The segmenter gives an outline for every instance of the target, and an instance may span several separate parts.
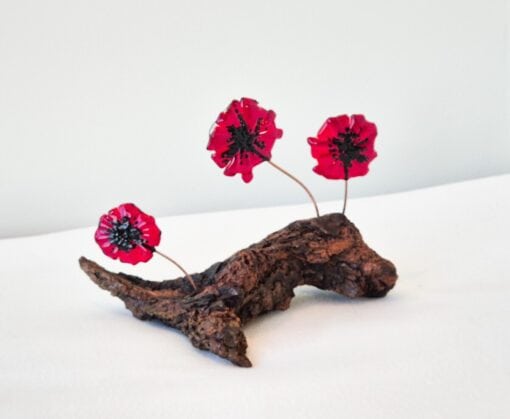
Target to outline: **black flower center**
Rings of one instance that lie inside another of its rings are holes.
[[[141,230],[136,227],[132,225],[128,217],[123,217],[123,218],[112,223],[112,227],[109,231],[109,241],[116,246],[121,250],[126,252],[131,250],[137,246],[143,244],[142,235]]]
[[[357,141],[360,135],[354,132],[350,128],[346,128],[345,132],[339,133],[337,137],[332,140],[329,146],[330,151],[333,157],[334,158],[341,161],[344,167],[345,177],[347,180],[349,176],[349,170],[352,166],[352,162],[355,161],[362,163],[367,161],[367,157],[363,153],[365,147],[368,139],[365,139],[361,141]]]
[[[235,155],[239,154],[242,159],[248,157],[248,153],[254,153],[264,160],[268,160],[268,158],[259,151],[265,148],[265,144],[259,140],[261,118],[258,119],[254,130],[250,131],[243,117],[236,108],[236,114],[240,123],[240,126],[231,125],[226,128],[230,132],[230,137],[227,142],[229,147],[226,151],[222,153],[222,157],[227,164]]]

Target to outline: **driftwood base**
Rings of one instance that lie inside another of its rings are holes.
[[[250,367],[252,362],[246,357],[247,342],[241,328],[247,321],[269,311],[287,309],[294,294],[293,289],[300,285],[312,285],[321,289],[333,291],[351,298],[362,297],[383,297],[394,285],[397,278],[396,269],[392,263],[382,258],[365,244],[358,230],[344,215],[335,213],[307,220],[297,221],[245,249],[241,250],[222,262],[218,262],[203,272],[192,275],[197,288],[196,292],[185,278],[156,282],[121,273],[112,273],[84,257],[80,258],[80,266],[96,284],[122,300],[135,317],[144,320],[156,319],[171,327],[177,328],[189,337],[195,347],[213,352],[239,366]]]

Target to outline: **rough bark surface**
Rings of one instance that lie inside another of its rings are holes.
[[[293,288],[305,284],[336,292],[351,298],[364,297],[383,297],[394,285],[397,278],[396,269],[391,262],[382,258],[365,244],[358,230],[344,215],[335,213],[311,219],[297,221],[245,249],[239,251],[224,261],[216,263],[203,272],[192,275],[197,288],[196,292],[185,278],[156,282],[121,273],[112,273],[84,257],[80,258],[80,266],[96,284],[122,300],[135,317],[144,320],[156,319],[183,332],[197,348],[210,351],[241,367],[250,367],[252,362],[246,357],[247,342],[241,328],[247,321],[269,311],[287,309],[294,295]]]

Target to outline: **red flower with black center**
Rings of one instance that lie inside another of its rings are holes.
[[[276,140],[282,137],[283,131],[275,126],[275,120],[276,114],[271,110],[266,110],[259,106],[257,100],[243,98],[239,101],[234,99],[226,110],[219,115],[210,133],[207,149],[214,151],[212,158],[220,168],[225,168],[224,175],[231,176],[240,173],[244,182],[249,183],[253,178],[252,169],[257,165],[271,159],[271,150]]]
[[[319,163],[312,169],[317,173],[329,179],[343,179],[347,180],[352,177],[363,176],[369,172],[369,164],[377,155],[374,146],[375,139],[377,135],[377,129],[375,124],[367,121],[363,115],[343,115],[335,117],[328,118],[319,131],[316,137],[307,138],[311,148],[312,155]]]
[[[114,259],[118,259],[122,262],[130,263],[134,265],[140,262],[148,262],[152,257],[156,247],[160,242],[161,232],[157,226],[153,217],[143,212],[133,204],[127,203],[112,209],[106,214],[101,216],[98,227],[95,234],[95,240],[102,250],[104,254]]]

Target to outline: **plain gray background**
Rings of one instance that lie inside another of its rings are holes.
[[[258,99],[263,107],[274,109],[284,136],[273,149],[273,160],[300,177],[323,200],[341,199],[342,183],[315,176],[306,137],[315,134],[326,117],[346,113],[363,113],[380,128],[376,145],[380,157],[373,162],[369,176],[351,180],[352,197],[379,194],[510,172],[510,111],[510,8],[506,0],[350,1],[188,1],[50,1],[0,0],[0,237],[34,234],[95,224],[100,214],[123,201],[135,201],[142,209],[158,216],[183,213],[305,202],[307,198],[303,191],[268,165],[257,166],[253,183],[246,185],[238,178],[225,178],[205,150],[209,129],[219,112],[234,98],[246,96]]]

